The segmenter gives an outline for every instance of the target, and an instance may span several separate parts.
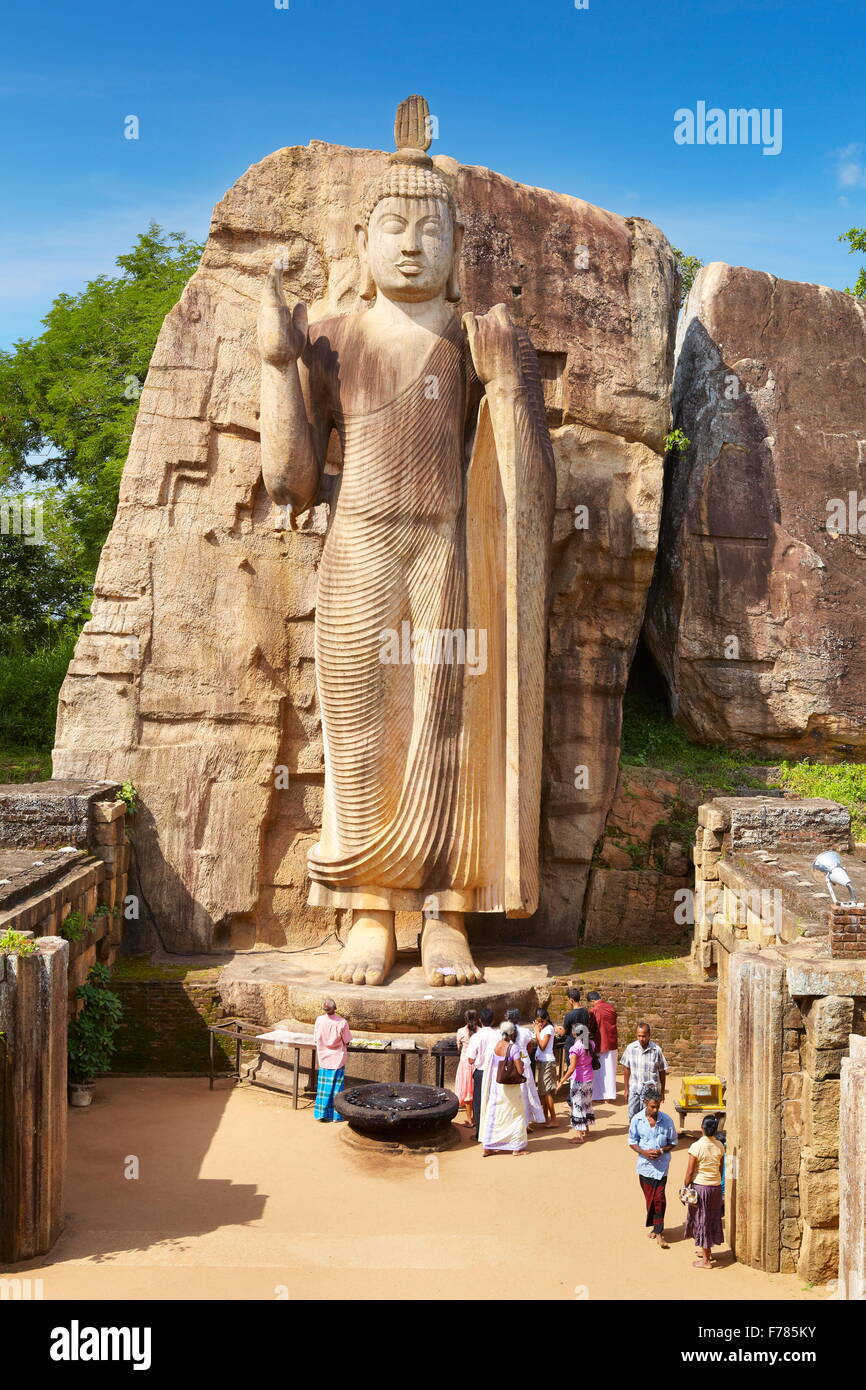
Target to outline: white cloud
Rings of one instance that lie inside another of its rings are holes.
[[[863,158],[864,154],[864,146],[860,143],[854,143],[833,152],[836,163],[836,170],[839,186],[845,188],[855,188],[866,187],[866,163]]]

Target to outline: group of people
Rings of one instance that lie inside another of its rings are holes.
[[[635,1039],[619,1054],[616,1008],[596,991],[587,995],[587,1007],[581,1007],[581,991],[574,987],[567,992],[571,1006],[557,1026],[546,1008],[537,1008],[532,1024],[522,1024],[518,1010],[512,1008],[496,1027],[491,1009],[467,1010],[455,1040],[460,1051],[454,1088],[465,1112],[464,1125],[472,1127],[485,1157],[504,1152],[525,1155],[530,1129],[558,1127],[555,1098],[560,1086],[567,1086],[571,1142],[584,1144],[596,1119],[596,1103],[617,1104],[617,1061],[622,1069],[629,1127],[628,1144],[637,1156],[636,1168],[645,1204],[647,1233],[663,1249],[669,1248],[665,1235],[666,1187],[671,1155],[678,1143],[675,1124],[662,1109],[669,1067],[647,1021],[638,1022]],[[717,1137],[718,1117],[710,1113],[703,1119],[702,1138],[690,1146],[682,1198],[686,1208],[686,1236],[693,1236],[696,1248],[695,1268],[713,1268],[712,1248],[723,1242],[722,1219],[724,1146]],[[314,1114],[321,1121],[342,1119],[334,1106],[334,1096],[343,1089],[350,1030],[330,998],[313,1028],[319,1069]],[[567,1066],[561,1078],[556,1053],[558,1039],[567,1052]]]
[[[546,1008],[539,1008],[531,1025],[521,1024],[518,1010],[512,1008],[496,1029],[492,1010],[467,1010],[456,1040],[461,1053],[454,1087],[466,1113],[465,1124],[473,1126],[485,1156],[504,1151],[520,1154],[526,1151],[528,1130],[534,1126],[557,1127],[555,1097],[560,1085],[567,1084],[570,1104],[571,1139],[578,1144],[586,1141],[590,1126],[595,1123],[594,1102],[616,1100],[617,1018],[615,1007],[595,993],[588,995],[589,1008],[580,1008],[580,990],[569,990],[571,1007],[560,1026],[555,1026]],[[569,1067],[560,1081],[555,1048],[557,1036],[567,1038]]]

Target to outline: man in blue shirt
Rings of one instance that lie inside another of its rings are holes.
[[[677,1146],[677,1134],[671,1118],[660,1110],[661,1099],[659,1089],[648,1086],[643,1090],[644,1108],[629,1121],[628,1144],[638,1156],[636,1169],[646,1204],[646,1225],[649,1229],[648,1235],[664,1249],[670,1248],[664,1237],[664,1219],[666,1208],[666,1184],[671,1153]]]

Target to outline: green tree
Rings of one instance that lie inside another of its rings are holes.
[[[684,302],[695,279],[704,262],[697,257],[689,255],[674,246],[673,250],[679,267],[681,279],[681,290],[680,303]]]
[[[141,391],[160,326],[198,263],[202,248],[179,233],[167,233],[154,223],[117,262],[119,276],[99,276],[76,295],[58,295],[43,322],[44,333],[0,354],[0,742],[41,749],[51,745],[57,695],[80,625],[86,617],[99,555],[115,514],[120,476],[130,443]],[[24,500],[38,503],[39,539],[20,524]]]
[[[849,252],[866,252],[866,228],[851,228],[849,231],[840,236],[839,241],[849,241]],[[847,287],[845,292],[866,299],[866,266],[861,266],[857,280],[853,289]]]
[[[28,483],[59,485],[64,491],[63,505],[78,554],[66,556],[91,583],[101,549],[114,516],[120,475],[129,446],[140,394],[161,323],[198,263],[202,248],[179,233],[165,233],[153,223],[127,254],[118,257],[119,277],[99,276],[76,295],[60,294],[45,317],[42,336],[17,343],[13,351],[0,353],[0,490]]]
[[[9,638],[12,632],[31,643],[49,638],[58,624],[70,619],[80,621],[86,616],[88,593],[87,579],[79,570],[77,547],[62,500],[56,488],[48,488],[36,493],[7,493],[0,497],[0,638]]]

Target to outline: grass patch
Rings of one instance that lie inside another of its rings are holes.
[[[14,744],[6,744],[0,748],[0,783],[5,784],[13,783],[18,784],[46,780],[51,777],[51,751]]]
[[[782,762],[779,771],[781,784],[786,788],[802,796],[826,798],[840,803],[850,811],[852,835],[856,841],[866,840],[866,763],[847,763],[824,765],[804,760],[796,763]]]
[[[691,780],[702,790],[733,791],[744,786],[764,787],[763,783],[743,770],[755,764],[755,752],[747,753],[727,747],[698,745],[690,742],[684,733],[671,719],[664,702],[655,692],[629,688],[623,700],[623,721],[620,760],[622,765],[655,767]]]
[[[200,967],[182,963],[177,964],[153,963],[146,954],[122,956],[116,961],[111,977],[117,982],[146,982],[150,981],[202,983],[214,982],[218,979],[222,966],[204,965]]]
[[[676,967],[688,958],[688,943],[684,942],[681,953],[677,955],[671,953],[671,947],[657,948],[646,945],[629,946],[605,945],[577,947],[572,954],[572,970],[576,973],[590,973],[594,970],[633,966]]]

